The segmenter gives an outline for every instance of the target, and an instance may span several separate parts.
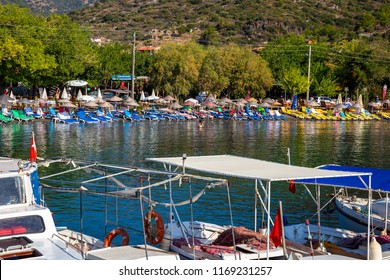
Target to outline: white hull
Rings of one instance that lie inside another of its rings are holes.
[[[291,241],[299,244],[303,244],[310,247],[310,238],[312,241],[312,246],[314,251],[320,251],[324,253],[335,255],[340,255],[350,257],[357,259],[367,259],[367,243],[366,232],[359,233],[345,229],[321,226],[319,230],[317,225],[310,224],[309,227],[305,224],[297,224],[295,225],[285,226],[285,238]],[[381,245],[382,255],[382,259],[390,259],[390,243]],[[322,247],[318,245],[318,240],[321,240]],[[322,257],[314,256],[314,259]],[[359,242],[355,241],[359,239]]]
[[[368,217],[367,212],[367,199],[358,198],[352,197],[343,197],[341,196],[336,198],[335,203],[336,209],[338,210],[340,223],[343,227],[352,229],[352,230],[360,232],[366,232],[367,230]],[[371,228],[374,229],[376,234],[380,234],[385,228],[385,198],[380,200],[373,200],[372,205],[371,223]],[[387,229],[389,232],[390,224],[390,220],[388,217],[387,222]],[[390,216],[390,210],[389,213]]]

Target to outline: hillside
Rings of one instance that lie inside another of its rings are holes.
[[[0,3],[17,3],[31,8],[35,11],[48,12],[69,12],[69,16],[84,26],[88,27],[96,37],[103,37],[124,42],[131,42],[135,30],[138,41],[142,41],[146,45],[158,45],[166,41],[178,40],[185,41],[193,38],[200,39],[207,43],[224,43],[231,42],[254,45],[266,42],[277,36],[291,33],[304,34],[317,40],[328,40],[333,41],[360,36],[384,36],[389,37],[389,28],[390,0],[240,0],[99,0],[57,0],[53,1],[45,0],[0,0]]]
[[[47,15],[51,13],[68,13],[75,10],[78,10],[87,6],[90,6],[99,0],[0,0],[0,4],[17,4],[22,7],[30,8],[34,13]]]
[[[367,0],[351,0],[347,1],[337,0],[266,0],[243,0],[239,1],[231,0],[147,0],[143,1],[135,0],[103,0],[90,7],[70,13],[71,17],[84,25],[89,26],[94,30],[96,35],[103,35],[116,40],[131,41],[133,32],[136,31],[139,39],[146,40],[146,44],[158,44],[165,40],[185,39],[192,37],[198,38],[201,33],[206,40],[216,40],[222,42],[237,42],[241,44],[255,44],[267,41],[280,34],[309,32],[318,37],[326,37],[325,39],[336,40],[361,34],[375,35],[387,32],[389,27],[390,0],[373,1]]]

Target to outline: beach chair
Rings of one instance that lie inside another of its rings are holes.
[[[80,110],[77,112],[77,116],[78,120],[84,123],[99,123],[100,121],[98,119],[87,116],[85,114],[84,110]]]
[[[111,121],[118,121],[121,119],[119,118],[114,116],[111,112],[107,112],[106,115],[107,117],[111,118]]]
[[[66,112],[59,112],[58,114],[57,112],[57,117],[59,122],[64,123],[70,124],[73,123],[78,123],[80,122],[76,119],[74,119]]]
[[[10,117],[6,116],[2,114],[0,114],[0,122],[7,123],[12,122],[14,119]]]
[[[11,110],[11,112],[13,116],[14,119],[20,122],[27,122],[31,120],[31,118],[26,117],[23,113],[23,115],[20,114],[20,110]]]
[[[34,112],[33,111],[31,107],[25,107],[24,110],[25,115],[31,117],[36,118],[40,118],[43,117]]]

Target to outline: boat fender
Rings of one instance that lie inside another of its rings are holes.
[[[157,244],[161,243],[164,237],[164,223],[162,218],[158,212],[152,210],[147,213],[146,214],[144,218],[144,229],[146,237],[147,242],[153,244]]]
[[[104,240],[103,245],[105,247],[110,247],[111,245],[112,240],[118,235],[122,235],[122,239],[121,246],[125,246],[129,244],[129,234],[122,228],[115,228],[109,233],[107,235]]]
[[[382,260],[382,250],[381,245],[377,242],[375,237],[373,235],[370,240],[369,255],[370,253],[369,258],[371,260]]]

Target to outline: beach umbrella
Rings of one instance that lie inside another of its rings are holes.
[[[336,103],[336,106],[338,104],[342,104],[343,102],[342,101],[342,97],[341,92],[338,96]]]
[[[268,97],[262,100],[262,102],[265,102],[271,104],[275,102],[276,101]]]
[[[282,105],[280,102],[276,101],[272,103],[271,106],[274,107],[281,107]]]
[[[11,91],[9,96],[13,99],[15,100],[15,97],[12,90]]]
[[[153,88],[152,93],[152,95],[148,96],[146,99],[150,101],[156,100],[160,98],[159,97],[155,95],[155,92]]]
[[[94,107],[98,107],[98,104],[95,102],[91,100],[92,101],[89,101],[83,105],[86,107],[92,107],[90,108]]]
[[[83,87],[87,85],[88,83],[86,81],[80,80],[70,80],[72,81],[67,81],[66,84],[67,86],[78,87]]]
[[[183,105],[186,106],[191,106],[192,107],[196,105],[198,103],[188,100],[186,101],[185,101]]]
[[[45,101],[46,100],[48,99],[47,93],[45,88],[44,87],[41,95],[41,99]]]
[[[165,100],[170,102],[171,101],[177,100],[175,98],[169,95],[165,96],[167,97],[164,97]]]
[[[69,101],[70,102],[66,102],[62,104],[61,103],[61,107],[68,108],[77,108],[77,106],[73,104],[73,103]]]
[[[259,104],[256,102],[251,102],[247,104],[251,107],[259,107]]]
[[[260,105],[259,103],[259,107],[268,108],[269,108],[272,106],[268,103],[263,101]]]
[[[108,102],[105,102],[99,105],[101,106],[99,107],[104,108],[114,108],[114,106]]]
[[[250,103],[257,103],[258,101],[256,98],[252,97],[248,99],[247,102]]]
[[[130,100],[132,101],[127,101],[123,103],[127,106],[137,107],[140,105],[134,100]]]
[[[248,103],[247,100],[243,99],[245,98],[241,98],[237,100],[235,101],[237,102],[245,104]]]
[[[69,101],[68,93],[67,92],[65,86],[61,94],[61,96],[59,100],[56,101],[60,103],[61,103]]]
[[[141,91],[141,94],[140,101],[146,101],[146,99],[144,91]]]
[[[218,103],[224,103],[229,104],[233,103],[233,101],[226,97],[223,98],[218,101]]]
[[[5,94],[3,94],[0,98],[0,104],[4,105],[8,105],[16,100],[14,100],[14,99],[9,96]]]
[[[169,107],[172,109],[179,109],[183,107],[183,106],[178,103],[179,102],[176,102],[172,103]]]
[[[112,97],[107,101],[114,102],[119,102],[123,101],[123,99],[116,95]]]
[[[358,99],[358,103],[362,106],[364,105],[363,102],[362,94],[360,94]]]
[[[79,88],[78,93],[76,99],[80,101],[84,100],[83,99],[83,96],[81,91]]]
[[[307,102],[306,106],[309,107],[318,107],[321,105],[317,103],[317,102],[313,100],[308,102]]]
[[[210,108],[215,108],[217,106],[214,102],[210,101],[207,101],[203,103],[203,106]]]
[[[98,91],[97,96],[94,101],[98,104],[106,102],[103,100],[102,94],[100,88],[98,88]]]
[[[337,103],[334,107],[334,110],[341,110],[347,108],[347,106],[341,103],[338,104]]]

